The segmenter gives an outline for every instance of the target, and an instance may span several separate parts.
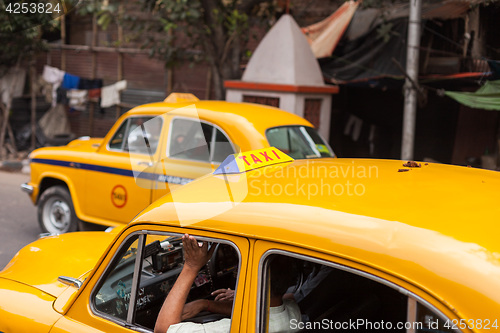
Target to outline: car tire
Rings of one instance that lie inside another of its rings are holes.
[[[70,193],[66,187],[60,186],[52,186],[43,192],[38,203],[38,220],[41,228],[44,233],[59,234],[76,231],[78,230],[78,219],[76,215]]]

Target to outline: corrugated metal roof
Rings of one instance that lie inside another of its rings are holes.
[[[461,17],[465,15],[470,8],[471,2],[469,1],[448,1],[437,4],[430,4],[423,7],[422,12],[422,18],[427,19],[453,19]]]
[[[350,40],[358,38],[366,33],[374,27],[384,22],[409,16],[409,4],[407,3],[392,4],[390,8],[368,8],[364,9],[358,8],[346,33],[346,37]],[[476,0],[447,0],[449,1],[429,2],[422,3],[422,19],[441,19],[443,20],[459,18],[465,16],[470,7],[476,3]]]
[[[422,2],[422,19],[455,19],[464,16],[473,2],[469,0],[447,0],[449,1],[429,2]],[[391,7],[387,16],[386,19],[394,19],[409,16],[409,3],[402,3]]]

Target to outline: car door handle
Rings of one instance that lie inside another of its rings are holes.
[[[58,281],[64,283],[64,284],[76,287],[78,290],[83,284],[83,282],[78,279],[66,276],[59,276],[58,279]]]
[[[141,161],[136,164],[138,165],[144,165],[148,167],[149,167],[153,166],[153,162],[149,162]]]

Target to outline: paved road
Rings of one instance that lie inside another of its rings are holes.
[[[0,271],[6,265],[19,249],[38,238],[39,233],[41,233],[36,216],[36,208],[31,202],[27,194],[21,191],[19,185],[29,180],[29,175],[20,173],[13,173],[0,171]]]

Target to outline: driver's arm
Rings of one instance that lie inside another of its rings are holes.
[[[155,326],[154,333],[165,333],[170,326],[181,322],[183,309],[191,287],[199,271],[209,260],[215,248],[214,245],[208,252],[208,245],[205,241],[201,247],[193,236],[186,234],[182,237],[184,249],[185,262],[181,272],[169,293],[159,313]]]
[[[215,301],[204,299],[199,299],[186,304],[185,304],[182,315],[182,320],[193,318],[201,312],[206,311],[213,313],[224,315],[228,317],[231,316],[232,309],[232,305],[233,301]]]

